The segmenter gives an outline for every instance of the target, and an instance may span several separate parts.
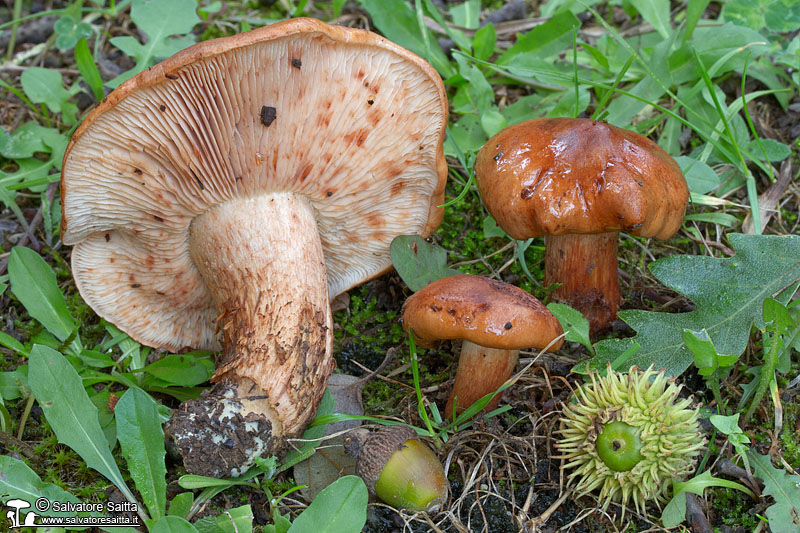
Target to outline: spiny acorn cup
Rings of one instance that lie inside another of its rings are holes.
[[[699,410],[692,407],[692,399],[677,398],[682,387],[652,367],[643,372],[634,366],[627,375],[615,371],[608,367],[606,377],[590,371],[591,382],[579,386],[572,401],[565,405],[558,432],[562,438],[555,444],[565,462],[562,469],[575,469],[568,477],[580,497],[599,487],[604,510],[613,500],[625,506],[631,498],[638,511],[643,511],[646,501],[663,502],[673,480],[680,479],[693,472],[696,458],[705,444],[698,422]]]
[[[440,462],[428,446],[419,440],[415,431],[408,426],[388,426],[371,433],[364,429],[353,430],[345,439],[345,452],[358,459],[355,471],[365,482],[370,492],[386,503],[396,508],[404,508],[415,511],[435,511],[441,508],[447,498],[449,485]]]

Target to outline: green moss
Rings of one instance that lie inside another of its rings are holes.
[[[712,498],[714,511],[723,524],[742,528],[746,531],[753,531],[758,523],[758,518],[750,514],[752,506],[748,498],[743,497],[742,493],[734,489],[717,488],[708,490]]]

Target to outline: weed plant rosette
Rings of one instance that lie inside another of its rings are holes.
[[[683,479],[694,470],[696,458],[705,444],[698,422],[699,412],[691,398],[678,398],[682,387],[652,367],[643,372],[634,366],[627,375],[609,369],[604,377],[590,371],[590,382],[578,386],[571,402],[565,405],[559,431],[561,438],[556,445],[564,462],[562,469],[572,469],[569,479],[579,497],[599,488],[604,510],[612,500],[625,506],[631,499],[639,512],[643,510],[647,501],[664,502],[672,480]]]

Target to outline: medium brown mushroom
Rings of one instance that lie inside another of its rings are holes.
[[[279,452],[287,438],[299,436],[315,412],[333,367],[330,298],[391,269],[389,245],[397,234],[428,234],[440,224],[447,167],[442,148],[448,106],[440,77],[425,61],[372,32],[324,24],[314,19],[294,19],[231,37],[202,42],[137,75],[108,96],[78,128],[65,155],[62,180],[62,239],[73,248],[72,270],[81,295],[95,311],[143,344],[175,351],[190,348],[221,350],[212,392],[177,409],[168,428],[181,451],[189,472],[214,476],[238,476],[258,455]]]
[[[586,316],[594,333],[607,329],[616,317],[618,308],[622,300],[617,271],[618,231],[624,231],[639,236],[667,239],[680,228],[688,200],[688,186],[676,162],[655,143],[636,133],[604,123],[587,119],[543,118],[512,125],[491,138],[479,151],[475,166],[476,178],[485,206],[503,229],[516,240],[546,235],[545,267],[547,284],[560,283],[553,296],[576,308]]]
[[[459,414],[482,397],[495,391],[511,376],[518,361],[519,350],[527,348],[558,350],[564,340],[557,338],[564,333],[558,321],[539,300],[524,290],[509,284],[480,276],[468,275],[457,275],[436,280],[408,298],[403,309],[403,326],[406,331],[411,330],[417,343],[424,347],[431,347],[436,341],[462,339],[462,346],[455,381],[444,412],[452,420],[454,403]],[[497,394],[483,410],[492,410],[501,399]]]

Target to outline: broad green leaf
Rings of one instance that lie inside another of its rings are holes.
[[[34,511],[33,504],[38,498],[43,497],[51,501],[79,503],[79,499],[56,485],[43,482],[36,473],[23,462],[7,455],[1,455],[0,460],[0,493],[4,502],[8,498],[18,498],[31,503],[30,511]],[[38,515],[63,517],[73,515],[76,513],[56,512],[49,509],[44,511],[40,509],[35,511]]]
[[[705,330],[697,332],[686,329],[682,332],[682,337],[685,344],[692,352],[694,356],[694,363],[697,368],[700,375],[706,376],[712,374],[720,367],[728,367],[734,364],[738,357],[737,355],[720,355],[714,347],[713,343]]]
[[[701,194],[705,194],[719,186],[720,182],[720,177],[712,168],[705,163],[696,159],[686,156],[679,156],[674,158],[683,173],[689,187],[690,191]]]
[[[558,303],[549,303],[547,308],[559,321],[563,329],[566,333],[565,340],[572,342],[577,342],[585,346],[590,353],[594,353],[594,349],[591,342],[589,332],[589,324],[585,317],[577,310],[567,305]]]
[[[683,330],[700,331],[705,328],[718,353],[740,355],[746,347],[752,324],[763,327],[762,308],[764,299],[778,295],[776,299],[784,303],[790,298],[800,277],[800,236],[746,235],[733,233],[728,235],[729,242],[736,253],[732,257],[720,259],[711,257],[683,255],[664,258],[650,264],[650,270],[663,284],[693,300],[697,307],[689,313],[666,313],[637,310],[623,310],[618,315],[638,333],[635,337],[619,340],[615,339],[602,341],[595,345],[599,355],[592,362],[593,367],[602,368],[636,342],[643,348],[628,361],[645,369],[652,364],[665,368],[668,375],[677,376],[693,363],[693,355],[683,342]]]
[[[170,354],[146,366],[144,372],[171,384],[182,386],[195,386],[205,382],[210,378],[214,370],[214,364],[209,355],[201,352],[202,356],[191,353],[183,354]]]
[[[225,533],[252,533],[253,517],[252,509],[250,505],[244,505],[233,509],[226,510],[216,517],[217,526]]]
[[[108,443],[109,449],[114,450],[117,442],[117,433],[114,414],[109,406],[111,395],[110,391],[106,389],[90,396],[90,400],[98,410],[98,421],[106,437]]]
[[[28,365],[21,365],[12,371],[0,372],[0,396],[5,400],[14,400],[27,394],[28,389],[27,380],[27,375]]]
[[[7,137],[0,150],[0,154],[10,159],[22,159],[32,157],[34,153],[41,152],[50,152],[49,147],[43,142],[43,133],[48,129],[39,125],[32,121],[28,121],[16,129]]]
[[[491,215],[487,215],[483,220],[482,227],[484,239],[493,238],[510,238],[503,229],[498,226],[495,220]]]
[[[495,29],[493,24],[490,23],[485,26],[476,32],[473,41],[473,54],[477,59],[488,60],[494,52],[497,38]]]
[[[467,0],[467,1],[450,8],[449,11],[453,19],[454,24],[465,28],[472,29],[478,28],[480,20],[479,19],[481,4],[481,0]]]
[[[765,27],[774,33],[788,33],[800,29],[800,4],[795,0],[728,0],[723,7],[721,15],[724,20],[756,30],[760,30]]]
[[[8,265],[11,290],[24,306],[30,315],[41,323],[44,327],[61,341],[65,341],[75,329],[76,325],[66,306],[65,299],[58,286],[56,276],[50,267],[38,253],[26,247],[14,247],[11,252]]]
[[[175,516],[166,516],[161,518],[149,528],[149,533],[197,533],[198,529],[183,518]]]
[[[29,362],[29,385],[33,394],[60,443],[67,445],[80,455],[89,467],[95,469],[116,485],[130,502],[136,501],[123,479],[119,469],[112,456],[105,436],[98,421],[98,410],[90,400],[76,371],[59,352],[36,344],[31,351]]]
[[[672,31],[670,23],[670,4],[669,0],[630,0],[631,4],[635,7],[644,20],[651,24],[664,39],[668,39]]]
[[[492,137],[508,125],[506,118],[493,106],[485,110],[480,116],[482,126],[487,137]]]
[[[356,476],[344,476],[321,491],[309,506],[294,521],[288,533],[356,533],[361,531],[366,522],[366,511],[368,500],[368,495],[366,486],[361,478]]]
[[[74,103],[70,102],[71,94],[63,87],[62,76],[57,70],[40,67],[30,67],[21,74],[20,79],[23,89],[33,103],[43,103],[54,113],[61,112],[66,122],[71,124],[75,122],[77,107]]]
[[[702,473],[687,481],[683,482],[675,481],[673,484],[673,497],[665,507],[661,517],[663,526],[667,528],[671,528],[680,524],[685,520],[686,504],[686,493],[689,492],[702,496],[705,489],[711,487],[722,487],[740,490],[751,496],[751,491],[741,484],[724,479],[713,477],[710,471],[707,470]]]
[[[776,162],[784,160],[791,155],[791,148],[787,145],[773,139],[760,139],[760,141],[752,140],[746,146],[747,150],[755,157],[764,160],[764,151],[771,162]]]
[[[766,515],[769,520],[771,530],[777,532],[787,532],[800,530],[800,476],[789,474],[783,470],[775,468],[772,464],[771,459],[768,455],[762,455],[752,451],[748,454],[755,474],[764,481],[764,493],[774,498],[775,503],[766,510]]]
[[[544,59],[560,52],[571,43],[573,30],[580,27],[581,23],[571,11],[566,10],[558,13],[544,23],[536,26],[528,32],[519,36],[511,47],[497,59],[497,63],[502,65],[509,64],[514,57],[535,53],[537,58]]]
[[[445,277],[461,274],[461,272],[447,267],[447,252],[437,245],[428,243],[418,235],[400,235],[393,240],[390,247],[390,254],[393,265],[400,276],[409,288],[415,292],[432,282]]]
[[[133,57],[137,60],[136,66],[106,83],[110,87],[115,88],[124,81],[148,67],[157,59],[162,59],[172,55],[194,43],[195,39],[191,32],[192,28],[201,20],[196,14],[197,4],[194,0],[172,0],[165,2],[158,0],[133,0],[131,10],[131,18],[139,30],[148,36],[144,45],[131,36],[115,37],[108,40],[128,55]]]
[[[166,514],[166,477],[164,436],[155,401],[145,392],[137,388],[132,388],[127,391],[117,403],[114,412],[116,417],[117,437],[120,443],[122,454],[126,459],[129,471],[139,492],[153,519],[159,519]]]
[[[191,492],[183,492],[173,497],[169,504],[168,516],[177,516],[185,518],[191,509],[194,499],[194,494]]]
[[[436,42],[435,38],[429,36],[429,47],[425,43],[425,39],[422,34],[412,4],[403,0],[357,0],[362,8],[368,12],[375,25],[385,37],[394,42],[427,59],[445,79],[454,73],[447,57]]]

